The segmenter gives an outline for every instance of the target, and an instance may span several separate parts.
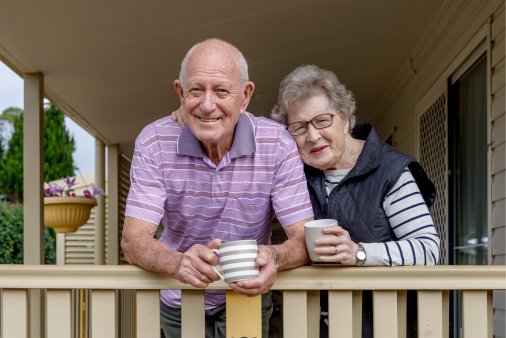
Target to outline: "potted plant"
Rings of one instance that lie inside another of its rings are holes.
[[[84,190],[82,196],[77,196],[73,188],[75,184],[75,178],[66,177],[63,181],[65,185],[63,186],[53,183],[47,184],[44,190],[44,223],[59,233],[63,233],[74,232],[88,221],[90,214],[92,208],[97,205],[95,196],[103,194],[101,189],[94,185],[91,192],[87,189]]]

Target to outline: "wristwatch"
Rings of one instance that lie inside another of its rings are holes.
[[[361,243],[358,244],[358,249],[355,255],[356,259],[356,266],[360,266],[364,265],[366,258],[366,253]]]

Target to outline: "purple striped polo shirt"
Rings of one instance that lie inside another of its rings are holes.
[[[282,227],[290,226],[313,216],[302,164],[295,142],[282,125],[268,119],[245,113],[238,120],[232,146],[218,165],[214,164],[205,154],[199,142],[188,128],[182,129],[169,116],[158,120],[145,127],[137,138],[131,166],[131,186],[124,215],[164,226],[161,241],[170,248],[183,252],[196,243],[204,245],[217,238],[224,242],[243,239],[256,239],[259,244],[268,244],[270,240],[272,219],[276,216]],[[224,292],[219,290],[206,290],[205,304],[207,309],[222,305],[225,301]],[[180,290],[161,290],[161,300],[171,307],[180,308]]]

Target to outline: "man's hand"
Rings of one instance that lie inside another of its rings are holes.
[[[176,121],[183,130],[186,126],[186,114],[185,114],[183,106],[181,105],[178,109],[172,112],[170,116],[172,120]]]
[[[180,281],[198,288],[204,288],[208,286],[208,284],[220,279],[211,266],[218,264],[219,261],[217,256],[213,253],[212,249],[217,249],[221,243],[220,239],[216,239],[209,243],[207,247],[200,244],[196,244],[190,247],[186,252],[182,254],[177,264],[174,277]]]
[[[272,251],[265,245],[259,245],[259,251],[256,262],[259,267],[259,274],[254,278],[247,280],[235,282],[229,284],[232,289],[238,293],[245,295],[253,296],[263,294],[271,289],[275,281],[277,275],[277,271],[275,261],[275,257]]]

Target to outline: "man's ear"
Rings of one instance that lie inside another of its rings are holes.
[[[184,98],[184,93],[180,80],[175,80],[174,82],[174,86],[176,93],[177,93],[181,103],[182,105]]]
[[[243,113],[246,111],[247,107],[248,106],[253,93],[255,89],[255,86],[253,82],[251,81],[247,81],[245,87],[244,86],[243,97],[244,95],[243,102],[241,108],[241,113]]]

